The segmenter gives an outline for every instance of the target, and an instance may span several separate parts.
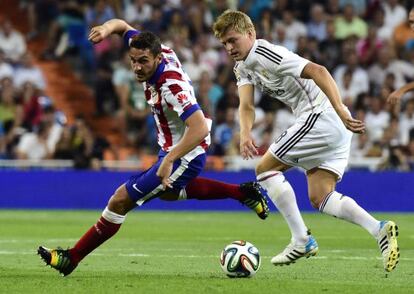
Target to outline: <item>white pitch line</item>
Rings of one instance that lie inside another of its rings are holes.
[[[90,255],[97,256],[108,256],[131,257],[144,257],[167,258],[187,258],[191,259],[196,258],[218,258],[218,255],[185,255],[155,254],[135,253],[123,254],[125,253],[115,254],[111,254],[93,253]],[[353,260],[382,260],[382,257],[374,257],[352,256],[343,256],[345,257],[337,256],[316,256],[311,259],[330,259]],[[27,255],[34,255],[37,253],[34,251],[13,251],[1,250],[0,255],[13,255],[20,254]],[[400,260],[405,261],[414,261],[414,258],[400,257]],[[273,256],[261,256],[265,259],[269,259]]]

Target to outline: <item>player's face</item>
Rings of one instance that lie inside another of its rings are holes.
[[[414,9],[412,9],[409,14],[409,18],[408,19],[410,27],[414,32]]]
[[[138,82],[145,82],[149,80],[155,72],[157,67],[161,61],[161,55],[154,56],[148,49],[144,49],[130,48],[129,53],[130,60],[131,64],[131,67],[135,74],[135,76]]]
[[[231,29],[230,29],[220,38],[220,42],[222,43],[226,50],[229,55],[236,61],[244,60],[249,53],[254,43],[255,39],[255,35],[252,31],[245,34],[239,33]]]

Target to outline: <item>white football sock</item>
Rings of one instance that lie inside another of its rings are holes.
[[[378,234],[380,222],[377,220],[361,207],[351,198],[347,196],[341,194],[335,191],[334,191],[327,195],[320,205],[319,210],[324,213],[340,218],[359,225],[367,230],[370,234],[376,238]]]
[[[108,221],[115,224],[122,224],[125,220],[126,216],[125,215],[121,215],[113,212],[108,209],[108,207],[105,207],[104,212],[103,210],[102,217],[104,218]]]
[[[304,245],[309,239],[307,233],[308,230],[304,222],[297,205],[295,194],[291,186],[284,176],[282,172],[274,171],[269,171],[258,175],[257,178],[258,183],[266,190],[271,200],[282,215],[286,221],[292,234],[292,238],[296,244]]]

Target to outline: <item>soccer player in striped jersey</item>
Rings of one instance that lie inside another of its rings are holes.
[[[258,154],[256,146],[251,136],[251,131],[254,121],[254,87],[258,87],[263,92],[289,106],[296,117],[296,122],[274,141],[256,167],[257,180],[267,191],[270,198],[286,220],[292,234],[291,243],[281,252],[270,260],[275,265],[289,264],[304,256],[308,257],[317,254],[318,244],[307,228],[298,209],[294,191],[282,173],[292,167],[300,167],[306,170],[309,197],[313,207],[325,213],[359,225],[366,229],[378,242],[383,258],[384,269],[388,272],[393,270],[398,262],[399,252],[397,241],[397,227],[393,221],[379,221],[364,210],[351,198],[335,190],[336,184],[342,177],[348,162],[352,133],[363,133],[365,128],[363,122],[354,119],[343,104],[335,82],[326,68],[303,58],[281,46],[272,44],[265,40],[256,38],[255,28],[250,18],[242,12],[228,10],[218,17],[213,26],[214,34],[221,42],[230,56],[236,61],[234,69],[237,80],[240,103],[240,151],[243,158],[248,159]]]
[[[150,32],[139,32],[122,20],[114,19],[92,29],[89,38],[93,43],[97,43],[113,33],[123,34],[125,42],[128,46],[132,69],[136,76],[137,81],[144,83],[146,100],[150,106],[156,123],[158,136],[158,143],[161,148],[158,161],[149,169],[133,176],[118,188],[110,199],[98,222],[90,228],[72,248],[65,250],[61,248],[51,249],[42,246],[38,247],[38,253],[45,262],[65,276],[71,273],[82,259],[108,239],[112,237],[119,229],[129,211],[157,197],[166,200],[191,199],[207,200],[227,198],[238,200],[256,212],[260,218],[265,219],[268,214],[267,200],[262,194],[257,183],[251,182],[238,185],[234,185],[204,178],[198,176],[205,164],[206,158],[206,150],[210,143],[210,132],[211,120],[205,117],[198,104],[189,78],[173,50],[161,44],[157,36]]]

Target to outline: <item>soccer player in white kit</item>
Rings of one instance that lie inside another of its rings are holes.
[[[251,136],[251,131],[254,121],[254,87],[258,87],[261,91],[291,107],[296,119],[295,124],[284,132],[269,148],[256,167],[257,180],[267,191],[272,201],[286,220],[292,234],[291,243],[280,253],[270,260],[275,265],[291,264],[301,257],[307,257],[317,254],[318,244],[307,228],[299,211],[293,189],[282,173],[294,166],[306,169],[309,198],[313,207],[325,213],[359,225],[366,229],[377,241],[382,254],[385,271],[390,272],[395,268],[399,258],[399,249],[397,243],[398,228],[394,222],[377,220],[363,209],[351,198],[335,191],[336,184],[342,177],[348,162],[352,133],[363,133],[365,127],[363,122],[352,118],[351,114],[343,104],[335,82],[326,68],[303,58],[281,46],[274,45],[263,39],[257,39],[254,26],[250,18],[242,12],[228,10],[218,17],[213,26],[214,34],[224,46],[229,55],[236,61],[234,69],[237,80],[240,103],[239,107],[240,127],[240,151],[243,158],[248,159],[258,154],[256,146]]]

